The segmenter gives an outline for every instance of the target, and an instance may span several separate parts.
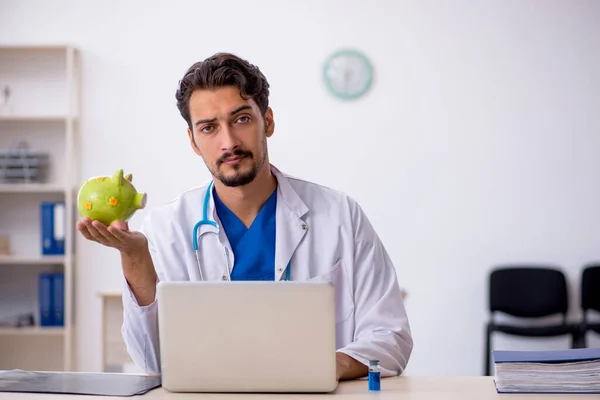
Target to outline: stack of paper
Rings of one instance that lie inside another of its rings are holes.
[[[493,357],[495,365],[495,384],[498,393],[600,393],[600,348],[588,348],[553,351],[493,351]]]
[[[104,396],[129,396],[140,395],[162,385],[161,375],[125,374],[115,373],[73,372],[28,371],[16,369],[5,371],[0,371],[0,392],[47,393],[93,395]]]

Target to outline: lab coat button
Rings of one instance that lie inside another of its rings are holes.
[[[277,270],[278,272],[282,272],[282,268],[278,268]]]
[[[305,224],[303,224],[302,227],[303,230],[306,230],[307,229],[307,225]]]
[[[223,275],[222,278],[223,281],[226,281],[227,279],[226,275]]]

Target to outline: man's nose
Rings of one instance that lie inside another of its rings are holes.
[[[231,152],[238,148],[240,146],[240,142],[238,138],[235,134],[233,130],[230,126],[226,125],[227,126],[222,127],[221,131],[222,137],[222,146],[221,150]]]

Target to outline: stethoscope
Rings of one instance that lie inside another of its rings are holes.
[[[199,228],[203,225],[209,225],[214,227],[218,229],[217,221],[210,220],[208,217],[208,207],[212,188],[215,181],[211,181],[206,190],[204,198],[203,206],[202,219],[195,224],[193,229],[192,238],[192,242],[196,257],[199,272],[200,276],[200,280],[204,281],[202,273],[202,269],[200,264],[198,244],[198,232]],[[290,282],[290,272],[291,260],[286,267],[286,275],[285,280]],[[227,275],[225,276],[229,276],[229,270],[226,264]]]

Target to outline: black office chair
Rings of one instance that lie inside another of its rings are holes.
[[[577,324],[568,324],[566,317],[568,306],[567,285],[565,275],[559,270],[554,268],[541,266],[502,266],[493,270],[489,278],[489,301],[490,319],[486,328],[486,348],[484,374],[490,376],[491,346],[492,333],[496,332],[527,337],[550,337],[564,335],[572,335],[572,348],[577,344],[579,328]],[[496,311],[516,317],[527,318],[538,318],[562,314],[562,323],[539,326],[527,326],[504,324],[497,324],[494,319]]]
[[[586,335],[589,330],[600,334],[600,323],[588,323],[588,314],[589,310],[600,312],[600,265],[589,265],[583,269],[581,280],[581,293],[582,321],[580,325],[579,340],[578,347],[584,348],[587,347]]]

